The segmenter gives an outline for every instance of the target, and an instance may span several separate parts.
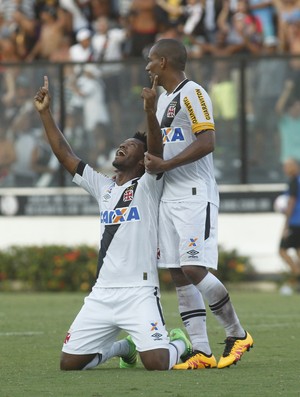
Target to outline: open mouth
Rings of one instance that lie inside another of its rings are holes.
[[[123,149],[118,149],[116,153],[116,156],[125,156],[126,154]]]

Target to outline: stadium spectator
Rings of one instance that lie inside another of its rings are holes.
[[[33,158],[35,149],[37,145],[37,140],[32,127],[31,120],[31,113],[26,113],[22,115],[22,121],[14,124],[14,129],[11,128],[9,131],[14,133],[15,148],[16,156],[16,160],[13,164],[11,168],[14,180],[14,186],[19,187],[31,187],[35,185],[37,177],[37,174],[33,166]]]
[[[282,52],[288,52],[288,22],[300,21],[300,0],[273,0],[274,4],[276,8],[277,22],[278,24],[277,29],[277,33],[279,41],[279,50]]]
[[[155,16],[158,24],[158,29],[160,33],[163,33],[171,28],[176,28],[184,22],[184,16],[182,11],[182,7],[186,1],[183,0],[156,0],[155,12]]]
[[[73,112],[82,112],[82,128],[84,135],[82,138],[82,143],[88,151],[90,164],[96,167],[97,165],[97,156],[101,153],[109,153],[112,148],[111,140],[111,134],[109,133],[110,117],[106,101],[105,90],[103,81],[100,75],[100,71],[98,65],[92,64],[87,64],[82,67],[81,74],[75,78],[73,85],[73,96],[70,100],[70,106],[73,106]]]
[[[36,31],[37,21],[35,15],[34,0],[2,0],[0,3],[0,14],[2,14],[4,22],[2,26],[1,33],[2,37],[9,37],[13,39],[17,48],[17,51],[21,59],[24,59],[34,44],[36,37]]]
[[[58,11],[55,7],[46,6],[41,9],[39,16],[40,20],[40,27],[39,36],[34,46],[26,58],[27,61],[31,61],[35,59],[40,60],[50,60],[51,56],[55,52],[60,48],[63,41],[63,36],[65,32],[65,23],[64,12],[61,10]]]
[[[127,30],[124,28],[122,28],[111,26],[112,25],[108,17],[103,16],[98,18],[93,24],[94,34],[92,38],[92,46],[95,53],[95,58],[98,62],[113,61],[119,61],[123,60],[123,50],[124,42],[127,37]],[[111,68],[113,66],[109,64],[107,68]]]
[[[16,88],[16,80],[19,73],[19,68],[13,68],[5,66],[5,62],[10,63],[16,62],[17,63],[21,61],[21,58],[18,53],[16,44],[13,38],[9,37],[4,38],[0,39],[0,62],[4,63],[1,67],[1,82],[3,87],[1,91],[1,96],[0,100],[2,105],[4,105],[2,109],[4,113],[3,118],[6,119],[6,111],[15,100]]]
[[[248,97],[251,103],[254,118],[253,121],[253,130],[249,137],[249,142],[252,149],[250,156],[250,160],[253,166],[259,166],[259,172],[262,173],[268,170],[268,174],[269,178],[274,178],[281,170],[281,165],[278,161],[280,154],[280,145],[278,133],[278,115],[275,110],[278,99],[281,95],[287,71],[287,63],[281,59],[276,57],[278,45],[278,38],[270,36],[264,39],[262,51],[263,58],[257,60],[251,69],[250,76],[248,83]],[[274,76],[276,76],[276,84],[274,84]],[[272,113],[272,117],[265,116]]]
[[[87,62],[96,60],[95,57],[94,51],[91,44],[92,35],[93,35],[92,31],[89,29],[82,29],[78,31],[76,35],[76,39],[77,43],[71,46],[69,56],[70,54],[70,61],[77,62]]]
[[[283,164],[284,173],[289,178],[287,195],[288,195],[287,207],[285,211],[285,220],[280,243],[279,253],[281,257],[288,266],[292,275],[296,279],[292,281],[298,282],[298,288],[300,285],[300,171],[299,162],[292,158],[288,158]],[[292,248],[296,254],[295,258],[291,252],[289,252]]]
[[[158,26],[154,11],[156,2],[153,0],[132,0],[128,15],[127,16],[127,27],[129,36],[125,50],[128,57],[139,57],[143,56],[144,49],[151,45],[155,42],[156,35],[158,32]]]
[[[63,9],[69,12],[72,17],[72,32],[75,38],[76,34],[82,29],[90,29],[90,17],[91,19],[90,13],[89,4],[88,6],[89,1],[83,1],[83,2],[75,0],[59,0],[59,6]]]
[[[8,138],[2,121],[0,128],[0,187],[9,187],[13,186],[13,182],[12,178],[11,169],[12,164],[16,161],[16,154],[15,150],[14,143],[12,139]]]
[[[287,32],[287,50],[290,55],[300,56],[300,14],[299,12],[299,17],[295,18],[290,21],[288,21],[286,30]],[[299,57],[296,58],[291,60],[290,63],[292,65],[296,68],[300,69],[300,62]]]
[[[36,145],[32,153],[32,168],[36,175],[36,181],[35,186],[39,187],[54,186],[58,186],[58,177],[59,163],[56,157],[53,153],[49,144],[45,133],[42,130],[37,137]]]
[[[184,363],[175,366],[174,369],[224,368],[237,362],[243,353],[253,345],[252,337],[242,327],[231,302],[226,288],[207,268],[216,269],[218,256],[217,229],[219,196],[214,174],[212,153],[215,146],[215,131],[211,101],[205,90],[198,84],[186,78],[185,71],[187,55],[184,45],[176,40],[164,39],[159,41],[150,49],[146,69],[152,81],[156,81],[166,90],[160,95],[156,108],[156,92],[152,90],[148,100],[148,109],[152,109],[151,118],[148,114],[148,128],[159,140],[163,135],[164,149],[164,159],[146,153],[145,159],[146,171],[154,173],[165,172],[165,178],[159,213],[159,249],[160,253],[159,266],[168,267],[175,284],[178,298],[180,315],[192,342],[194,351]],[[206,310],[203,296],[208,302],[209,306],[216,318],[224,328],[226,335],[224,352],[218,363],[212,354],[206,330]]]
[[[262,38],[262,27],[259,19],[252,15],[250,12],[247,0],[238,0],[236,10],[233,14],[230,11],[229,5],[223,7],[218,19],[218,25],[220,29],[228,34],[226,40],[227,44],[234,46],[234,53],[243,53],[258,54],[261,52]]]
[[[92,39],[92,45],[97,61],[101,63],[101,75],[105,86],[106,96],[111,117],[111,140],[116,146],[120,139],[116,136],[122,129],[121,118],[122,112],[122,108],[120,105],[120,94],[122,87],[122,72],[124,68],[122,64],[123,58],[123,48],[125,41],[127,38],[127,29],[112,26],[108,18],[104,16],[97,19],[94,24],[94,30],[95,32]]]
[[[218,157],[218,172],[223,182],[227,176],[231,177],[238,171],[234,165],[237,158],[239,158],[239,140],[237,139],[238,133],[238,85],[235,76],[235,71],[228,62],[219,60],[215,62],[214,61],[212,78],[208,86],[208,92],[212,101],[214,112],[214,119],[216,131],[223,131],[218,136],[218,144],[222,149]]]
[[[120,368],[130,368],[136,365],[138,350],[144,367],[149,370],[169,370],[179,361],[179,357],[190,351],[190,343],[181,329],[171,331],[169,340],[161,310],[157,266],[157,217],[159,201],[163,182],[161,176],[145,174],[144,161],[144,152],[148,149],[150,153],[162,155],[162,141],[153,138],[152,134],[148,133],[147,144],[145,135],[139,133],[121,143],[116,152],[113,164],[116,170],[115,177],[111,178],[97,172],[78,158],[53,120],[50,109],[50,98],[48,92],[48,80],[45,76],[43,86],[37,93],[34,99],[36,109],[39,113],[49,141],[54,153],[65,168],[73,177],[73,181],[93,196],[98,202],[101,215],[101,247],[99,252],[97,280],[92,290],[70,328],[63,345],[60,366],[61,370],[79,370],[92,368],[115,356],[120,356]],[[115,340],[122,329],[130,336],[120,341]],[[143,96],[147,97],[150,89],[144,89]]]
[[[252,15],[253,15],[259,20],[262,27],[263,35],[263,40],[271,40],[276,38],[275,14],[275,8],[272,0],[249,0],[249,9]]]
[[[300,153],[299,149],[300,145],[300,133],[299,135],[300,127],[300,65],[297,63],[290,62],[286,77],[279,97],[276,103],[276,110],[279,116],[279,122],[278,126],[280,135],[280,159],[282,163],[288,158],[295,158],[296,160],[300,160]]]

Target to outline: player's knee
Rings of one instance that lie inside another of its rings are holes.
[[[86,364],[86,362],[80,360],[80,356],[76,356],[64,353],[62,353],[60,361],[60,369],[64,371],[80,370],[83,369]]]
[[[160,371],[169,369],[169,355],[168,350],[164,349],[166,351],[160,351],[163,349],[158,349],[156,350],[140,353],[140,357],[145,369],[150,370],[148,371],[158,370]]]
[[[182,267],[184,274],[189,281],[194,284],[197,284],[202,281],[207,274],[208,274],[208,270],[204,267],[200,266],[186,266]]]

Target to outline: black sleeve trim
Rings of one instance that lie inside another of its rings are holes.
[[[84,169],[86,165],[87,164],[82,161],[81,160],[77,167],[76,173],[82,176],[83,174]]]

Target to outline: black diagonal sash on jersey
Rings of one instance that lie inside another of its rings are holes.
[[[98,259],[97,273],[97,277],[98,277],[107,251],[114,236],[121,224],[114,225],[106,225],[101,241]],[[134,197],[135,192],[138,184],[138,178],[133,181],[131,185],[124,190],[119,200],[114,209],[119,208],[129,207]],[[124,201],[124,196],[130,189],[132,192],[130,199]]]
[[[179,111],[181,109],[180,100],[180,93],[177,94],[172,100],[166,108],[166,109],[161,121],[161,128],[165,128],[170,127],[176,115]],[[190,81],[186,79],[180,83],[177,87],[173,93],[173,94],[181,90],[182,87]]]
[[[165,128],[170,127],[176,115],[179,111],[181,109],[180,102],[180,93],[175,97],[174,97],[170,103],[167,106],[161,121],[161,125],[160,123],[161,128]]]

